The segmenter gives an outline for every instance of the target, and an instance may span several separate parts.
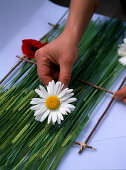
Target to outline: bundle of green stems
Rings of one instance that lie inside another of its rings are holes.
[[[125,29],[123,22],[111,19],[102,23],[99,19],[96,21],[91,21],[86,32],[84,34],[79,46],[79,56],[77,61],[73,67],[72,78],[69,87],[73,89],[77,100],[74,104],[76,107],[75,111],[65,117],[61,125],[56,124],[55,126],[50,123],[48,126],[47,120],[41,123],[35,120],[34,113],[30,108],[31,107],[30,102],[33,97],[38,97],[34,90],[41,84],[37,75],[36,66],[31,63],[23,62],[15,69],[3,83],[0,88],[0,167],[7,169],[17,169],[21,168],[32,169],[55,169],[64,155],[72,145],[89,119],[93,111],[105,95],[105,92],[99,90],[88,86],[75,79],[75,77],[88,81],[108,89],[112,86],[124,68],[123,66],[119,64],[118,59],[117,50],[119,42],[123,38]],[[48,34],[45,38],[51,41],[60,35],[64,29],[64,25],[51,34]]]

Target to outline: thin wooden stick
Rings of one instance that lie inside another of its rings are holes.
[[[6,79],[17,66],[24,60],[25,60],[27,59],[23,58],[27,56],[25,55],[22,57],[17,56],[15,56],[21,60],[9,71],[6,75],[0,82],[0,84]],[[41,37],[39,41],[43,39],[44,37],[48,35],[48,33],[46,34],[42,37]],[[29,61],[32,63],[30,60]],[[33,62],[33,64],[34,64],[34,63]]]
[[[88,82],[80,79],[78,78],[75,79],[82,82],[83,82],[83,83],[91,86],[104,91],[109,93],[113,95],[114,93],[108,90],[101,87]]]
[[[103,118],[106,114],[112,104],[114,100],[114,95],[106,109],[99,119],[98,120],[94,127],[88,136],[84,143],[80,143],[76,141],[73,143],[80,145],[81,147],[81,148],[78,153],[80,153],[78,154],[82,153],[83,149],[86,148],[86,147],[91,149],[94,147],[91,148],[91,145],[90,148],[87,144],[87,143],[93,134],[100,123]],[[126,80],[126,77],[125,77],[122,82],[118,90],[120,90]]]
[[[0,82],[0,84],[6,79],[17,66],[25,59],[23,58],[27,56],[24,55],[23,57],[20,57],[20,61],[10,70]]]
[[[46,36],[50,34],[53,29],[58,29],[59,28],[59,24],[53,25],[55,24],[49,23],[48,24],[52,26],[53,26],[53,28],[41,38],[40,37],[39,41],[42,41]]]
[[[86,84],[94,87],[101,90],[109,93],[113,95],[114,93],[108,90],[101,87],[88,82],[77,78],[75,79],[78,80]],[[25,60],[27,62],[29,62],[36,65],[36,62],[34,62],[31,60],[29,60],[25,58],[22,59]],[[20,59],[19,55],[18,57],[17,55],[16,57]]]
[[[49,22],[48,23],[49,25],[56,28],[59,28],[59,24],[56,24],[56,25]]]
[[[96,150],[96,149],[91,146],[87,145],[87,143],[91,137],[98,126],[105,115],[109,109],[112,104],[114,100],[114,95],[108,106],[104,112],[98,120],[96,124],[88,136],[84,143],[80,143],[76,141],[74,143],[81,146],[81,148],[79,152],[77,153],[81,153],[82,152],[84,148],[88,148]],[[114,93],[108,90],[101,87],[88,82],[80,79],[78,78],[75,79],[79,81],[80,81],[88,85],[92,86],[96,88],[104,91],[109,93],[113,95]],[[29,62],[33,64],[37,65],[36,62],[34,62],[25,58],[23,58],[21,59],[27,62]],[[126,77],[125,77],[118,90],[120,89],[126,80]],[[17,56],[16,57],[20,59],[22,58],[18,56]]]
[[[35,62],[31,60],[29,60],[25,58],[23,58],[24,61],[37,65],[36,62]],[[20,59],[22,57],[19,56],[15,56]]]

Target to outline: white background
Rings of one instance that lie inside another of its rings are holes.
[[[4,77],[9,70],[16,64],[18,60],[15,56],[18,55],[22,56],[21,48],[22,40],[29,38],[38,39],[48,32],[52,28],[46,23],[50,22],[55,24],[58,20],[63,14],[66,10],[66,8],[58,6],[46,0],[10,0],[1,0],[0,3],[0,80]],[[96,147],[98,151],[86,150],[80,155],[78,155],[79,147],[80,146],[74,145],[69,150],[62,160],[58,168],[59,170],[70,169],[122,169],[126,169],[126,106],[121,102],[115,101],[102,122],[91,139],[88,145],[92,145],[95,149]],[[82,131],[77,140],[80,142],[84,142],[85,138],[86,138],[96,122],[107,106],[111,99],[111,95],[107,94],[102,101],[93,113],[89,121]],[[111,90],[114,91],[118,88],[121,82],[126,74],[126,69],[120,76]],[[95,15],[94,14],[93,19],[95,19],[99,16]],[[103,21],[106,17],[101,17]]]

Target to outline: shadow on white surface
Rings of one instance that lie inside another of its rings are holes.
[[[5,76],[18,60],[15,55],[23,56],[21,49],[22,41],[24,39],[34,39],[38,40],[44,35],[52,28],[48,24],[48,22],[53,22],[51,23],[55,24],[65,12],[67,8],[56,5],[51,2],[47,0],[17,0],[19,1],[13,0],[1,0],[0,3],[0,19],[1,23],[0,30],[0,39],[1,37],[0,46],[0,57],[1,61],[0,62],[0,80]]]
[[[2,40],[1,42],[0,40],[0,51],[4,50],[4,47],[6,47],[10,40],[13,39],[24,26],[28,25],[32,18],[35,13],[41,8],[45,1],[41,0],[34,1],[28,0],[8,0],[1,0],[0,5],[0,13],[3,15],[0,15],[1,26],[0,29],[0,36]]]

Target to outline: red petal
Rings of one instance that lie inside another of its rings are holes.
[[[37,49],[38,49],[46,45],[48,43],[43,43],[43,44],[39,41],[31,39],[26,39],[22,40],[22,50],[23,54],[27,56],[27,57],[32,59],[36,57],[34,56]]]

